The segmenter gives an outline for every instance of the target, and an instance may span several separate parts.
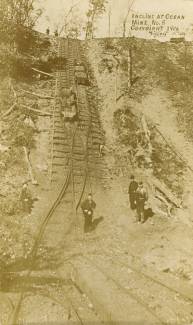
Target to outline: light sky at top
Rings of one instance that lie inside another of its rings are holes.
[[[185,14],[185,20],[184,24],[188,27],[193,21],[193,0],[136,0],[132,8],[135,12],[144,13],[170,13]],[[69,7],[74,3],[74,4],[78,2],[78,7],[79,13],[85,20],[85,14],[88,7],[88,0],[39,0],[40,4],[45,8],[45,12],[40,21],[38,28],[39,30],[44,31],[48,25],[52,31],[54,29],[62,14],[64,12],[68,11]],[[112,14],[111,16],[111,36],[116,36],[120,35],[121,24],[127,12],[129,0],[108,0],[107,10],[110,6]],[[104,36],[108,36],[108,16],[106,12],[98,22],[98,31],[96,35],[99,37]]]

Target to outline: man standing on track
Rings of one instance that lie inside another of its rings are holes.
[[[92,198],[92,194],[90,193],[89,192],[88,198],[82,202],[81,206],[84,216],[85,220],[84,227],[84,232],[87,233],[91,231],[92,229],[92,221],[94,209],[96,208],[96,204]]]
[[[135,180],[135,178],[132,174],[130,180],[131,178],[131,180],[128,191],[129,195],[130,207],[133,211],[136,207],[136,191],[138,187],[138,183]]]

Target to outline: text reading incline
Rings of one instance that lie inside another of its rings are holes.
[[[180,14],[174,14],[166,13],[162,14],[138,13],[134,13],[131,15],[130,26],[130,31],[132,31],[135,36],[137,31],[141,37],[140,33],[148,33],[151,37],[158,38],[162,37],[181,36],[184,34],[184,26],[185,16]]]

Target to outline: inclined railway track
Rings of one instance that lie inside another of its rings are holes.
[[[73,267],[78,267],[79,263],[91,265],[99,274],[102,274],[109,286],[114,285],[121,294],[127,296],[139,306],[139,311],[141,307],[154,319],[154,324],[171,325],[176,324],[183,325],[192,324],[193,315],[192,317],[193,298],[178,290],[158,279],[150,275],[129,263],[124,263],[116,256],[109,256],[109,254],[102,249],[102,254],[97,257],[96,252],[85,255],[81,253],[77,256],[74,257],[74,264],[72,260]],[[92,277],[94,282],[98,281],[96,277]],[[120,302],[118,299],[117,304],[117,309]],[[77,259],[78,264],[75,263]]]
[[[78,105],[80,121],[71,126],[71,133],[66,130],[63,122],[61,122],[60,108],[58,98],[58,91],[61,87],[66,88],[75,84],[74,73],[74,59],[84,62],[85,59],[81,50],[79,41],[65,41],[59,40],[58,55],[68,59],[65,67],[61,70],[56,72],[55,97],[55,101],[53,109],[51,141],[52,146],[51,151],[51,167],[50,178],[52,182],[58,183],[60,178],[62,179],[60,191],[55,201],[45,217],[38,232],[31,256],[31,265],[26,274],[27,278],[31,276],[38,252],[40,244],[44,239],[47,246],[53,246],[53,236],[52,227],[56,233],[57,226],[59,232],[58,241],[56,246],[61,244],[64,236],[70,232],[75,221],[77,221],[76,215],[82,199],[87,190],[92,191],[93,176],[92,171],[101,170],[102,164],[98,156],[98,147],[103,141],[99,117],[96,108],[93,104],[94,100],[92,91],[87,87],[77,84]],[[157,291],[165,290],[175,299],[176,293],[185,302],[189,301],[191,305],[193,301],[187,296],[148,275],[129,264],[122,262],[113,256],[108,256],[109,253],[102,250],[104,256],[99,258],[98,262],[87,256],[79,255],[104,275],[107,280],[115,284],[120,291],[129,296],[145,309],[156,321],[157,324],[168,324],[163,311],[157,310],[148,302],[149,296],[139,291],[140,288],[132,287],[127,288],[127,280],[124,276],[120,278],[117,277],[118,269],[124,268],[125,274],[128,269],[133,273],[128,277],[147,289],[155,286]],[[74,313],[76,321],[80,324],[85,323],[79,312],[78,308],[69,294],[63,289],[63,295],[59,295],[58,292],[53,290],[49,291],[43,290],[42,296],[47,296],[57,304],[66,307],[66,300]],[[8,324],[16,324],[20,316],[21,307],[25,300],[26,296],[25,289],[21,293],[10,320]],[[173,316],[175,313],[171,307],[167,309]],[[108,264],[106,268],[101,266],[103,262]],[[108,271],[112,269],[113,264],[116,271]],[[55,174],[59,175],[58,179]]]
[[[140,269],[143,268],[134,264],[136,263],[130,263],[126,261],[122,261],[120,257],[120,252],[116,254],[104,249],[103,245],[100,244],[100,241],[96,241],[100,248],[98,254],[96,254],[96,249],[94,249],[94,254],[87,252],[87,255],[80,253],[79,256],[74,256],[75,266],[77,257],[79,261],[83,262],[83,266],[87,262],[106,278],[106,283],[112,283],[125,295],[127,295],[139,305],[143,307],[149,314],[155,318],[157,324],[185,324],[183,325],[192,324],[193,316],[192,310],[193,306],[193,294],[189,292],[186,292],[175,286],[175,283],[170,283],[166,282],[157,275],[148,274],[148,270]],[[132,257],[132,252],[129,253]]]
[[[92,136],[93,118],[97,119],[88,99],[88,92],[85,86],[77,85],[78,105],[80,116],[80,122],[72,124],[70,130],[70,134],[66,131],[64,123],[61,119],[59,100],[58,94],[60,89],[69,87],[75,84],[74,69],[74,59],[79,60],[83,59],[79,41],[67,40],[62,40],[58,39],[58,55],[65,57],[67,61],[66,66],[56,72],[55,93],[55,97],[52,114],[51,143],[51,156],[50,179],[53,183],[54,177],[58,187],[59,179],[61,179],[59,192],[54,202],[42,222],[39,228],[31,254],[31,263],[26,275],[27,279],[31,276],[37,257],[40,244],[44,243],[48,247],[56,247],[60,246],[64,238],[72,229],[72,227],[77,220],[76,215],[82,199],[87,189],[90,191],[91,187],[91,180],[89,176],[89,164],[92,159],[96,159],[98,153],[94,152],[92,146],[93,145]],[[26,297],[25,287],[20,293],[18,300],[10,319],[9,324],[17,324],[20,316],[22,305]],[[83,323],[76,310],[75,311],[78,320],[82,325]],[[57,232],[57,239],[54,237]]]

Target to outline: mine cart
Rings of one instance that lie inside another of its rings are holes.
[[[75,90],[72,88],[68,89],[64,89],[60,94],[61,109],[61,113],[64,119],[64,121],[68,121],[72,120],[72,121],[78,118],[77,99],[77,95]]]
[[[77,84],[80,85],[87,85],[89,84],[88,75],[84,65],[82,64],[80,65],[76,65],[75,68],[75,79]]]

